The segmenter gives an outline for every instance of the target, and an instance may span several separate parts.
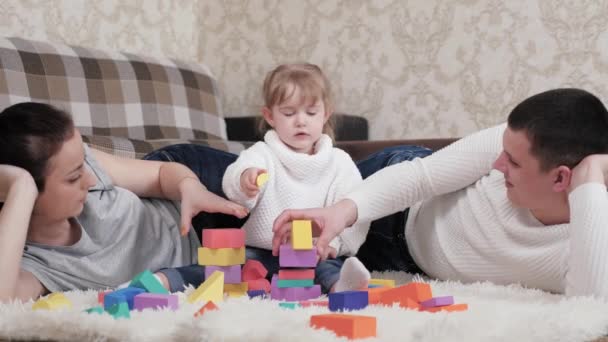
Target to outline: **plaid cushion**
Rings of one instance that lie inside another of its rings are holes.
[[[17,38],[0,38],[0,110],[12,104],[25,101],[47,102],[72,113],[76,125],[84,135],[115,136],[143,140],[158,139],[227,139],[226,130],[217,90],[216,81],[204,65],[124,53],[112,52],[58,44],[52,44]]]
[[[223,140],[212,139],[204,140],[179,140],[173,139],[151,140],[146,141],[140,140],[128,139],[120,137],[100,136],[89,136],[83,135],[83,141],[87,143],[90,147],[112,154],[128,158],[136,158],[140,159],[145,155],[154,150],[169,145],[184,143],[191,143],[204,145],[225,151],[237,154],[253,144],[253,142],[245,143]]]

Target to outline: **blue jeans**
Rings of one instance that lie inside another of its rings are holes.
[[[416,264],[410,254],[405,237],[405,226],[410,208],[395,213],[373,221],[365,241],[358,251],[357,256],[360,260],[369,270],[384,271],[395,270],[421,274],[425,274]],[[383,168],[392,165],[411,160],[418,157],[423,158],[431,154],[431,150],[423,147],[404,145],[384,149],[371,155],[366,159],[356,163],[364,179]]]
[[[371,270],[400,270],[412,273],[423,273],[414,262],[408,250],[404,235],[404,229],[407,218],[407,210],[390,215],[372,222],[367,238],[356,256]],[[186,165],[196,174],[209,191],[225,198],[221,185],[225,169],[237,159],[237,155],[200,145],[181,144],[166,147],[148,154],[144,159],[176,162]],[[388,148],[373,154],[366,159],[356,163],[364,179],[386,166],[432,154],[431,150],[421,147],[404,145]],[[185,285],[199,286],[204,280],[204,266],[190,265],[181,267],[161,270],[169,280],[171,292],[181,291]],[[229,215],[221,214],[201,213],[193,218],[192,224],[199,237],[203,228],[216,228],[241,227],[247,218],[239,219]],[[344,258],[338,258],[320,262],[316,269],[315,277],[316,282],[321,284],[323,292],[327,292],[338,279]],[[272,252],[247,246],[246,258],[261,261],[269,271],[269,278],[278,271],[278,258],[272,256]]]

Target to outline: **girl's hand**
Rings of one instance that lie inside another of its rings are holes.
[[[181,234],[186,235],[191,225],[192,218],[200,212],[217,213],[222,213],[235,216],[239,218],[243,218],[248,215],[248,209],[240,205],[225,199],[209,191],[203,186],[199,180],[192,177],[187,177],[181,181],[179,185],[181,194]]]
[[[259,188],[257,184],[257,179],[260,174],[266,173],[266,170],[261,169],[257,168],[248,168],[241,174],[240,181],[241,189],[248,198],[252,198],[256,196],[259,192]]]

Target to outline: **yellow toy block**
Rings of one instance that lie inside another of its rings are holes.
[[[245,247],[237,248],[217,248],[213,249],[205,247],[199,247],[198,252],[198,261],[199,265],[214,266],[229,266],[233,265],[244,264],[246,259],[245,254]]]
[[[256,179],[256,185],[260,188],[268,181],[269,177],[268,173],[265,172],[258,175]]]
[[[295,250],[309,250],[313,248],[312,241],[312,225],[310,220],[293,220],[292,223],[292,234],[291,238],[292,248]]]
[[[224,280],[224,273],[219,271],[215,271],[211,276],[192,293],[188,297],[187,299],[189,303],[193,303],[201,301],[209,301],[218,302],[223,300]]]
[[[62,293],[58,292],[50,294],[47,298],[38,300],[33,304],[32,309],[35,310],[54,310],[62,308],[72,308],[72,302]]]
[[[230,297],[240,297],[246,295],[247,295],[248,287],[248,283],[246,282],[240,282],[242,283],[232,284],[224,284],[224,293],[228,295]]]
[[[375,285],[392,288],[395,287],[395,282],[394,280],[386,279],[370,279],[369,281],[369,285]]]

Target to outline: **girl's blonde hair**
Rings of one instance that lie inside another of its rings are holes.
[[[280,65],[268,73],[264,81],[262,92],[263,92],[264,106],[270,109],[274,106],[283,102],[291,97],[295,91],[297,86],[304,100],[304,101],[315,102],[320,99],[323,101],[326,112],[333,112],[333,101],[329,81],[318,66],[310,63],[295,63],[293,64],[284,64]],[[332,117],[324,125],[323,132],[334,139],[333,122]],[[262,135],[271,128],[261,116],[259,119],[258,129]]]

